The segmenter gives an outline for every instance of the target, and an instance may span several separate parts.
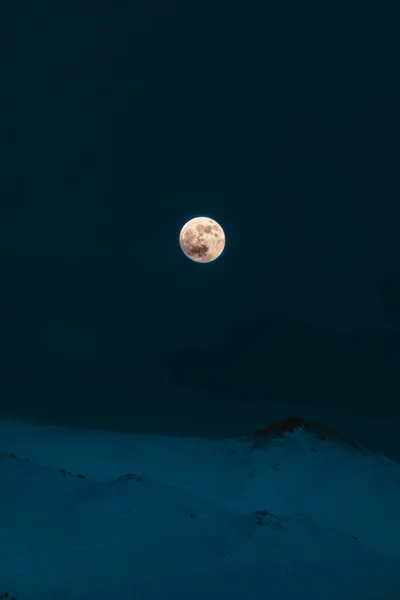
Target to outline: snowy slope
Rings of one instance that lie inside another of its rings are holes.
[[[4,452],[0,459],[0,593],[28,600],[97,598],[180,599],[246,598],[250,594],[278,594],[282,600],[301,594],[309,600],[357,597],[374,600],[389,600],[400,597],[400,522],[396,509],[400,504],[400,466],[339,440],[317,435],[306,426],[278,436],[262,435],[222,440],[176,439],[42,428],[4,421],[0,425],[0,443]]]

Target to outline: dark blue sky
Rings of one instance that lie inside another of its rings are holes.
[[[400,458],[395,439],[400,421],[400,322],[399,157],[400,121],[399,46],[396,14],[374,13],[364,4],[245,3],[122,2],[10,4],[2,63],[2,163],[0,221],[1,314],[0,415],[73,425],[182,434],[220,434],[252,429],[289,414],[326,422]],[[199,266],[184,258],[177,240],[184,221],[201,213],[215,218],[224,227],[228,241],[223,256],[214,263]]]

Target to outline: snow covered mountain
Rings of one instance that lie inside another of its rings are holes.
[[[263,597],[273,594],[283,600],[301,595],[309,600],[359,597],[368,600],[398,600],[400,593],[400,466],[367,450],[318,425],[288,418],[253,435],[219,440],[122,435],[100,432],[47,428],[7,421],[0,422],[0,547],[0,597],[22,600],[134,598],[140,600],[222,598],[240,600],[254,594]]]

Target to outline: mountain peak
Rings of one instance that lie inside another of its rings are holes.
[[[297,430],[302,429],[316,437],[321,441],[332,440],[339,441],[350,447],[361,449],[361,445],[352,440],[347,439],[338,431],[321,424],[304,420],[298,417],[288,417],[280,421],[275,422],[261,430],[255,431],[255,435],[273,439],[281,437],[288,433],[292,433]]]

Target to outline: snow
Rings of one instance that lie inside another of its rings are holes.
[[[302,596],[308,600],[360,598],[367,600],[399,600],[400,588],[400,465],[337,439],[327,439],[302,426],[277,437],[250,436],[222,439],[180,438],[126,435],[104,432],[43,427],[11,421],[0,421],[0,552],[0,596],[22,600],[60,600],[130,598],[141,600],[226,598],[240,600],[255,594],[285,599]]]

